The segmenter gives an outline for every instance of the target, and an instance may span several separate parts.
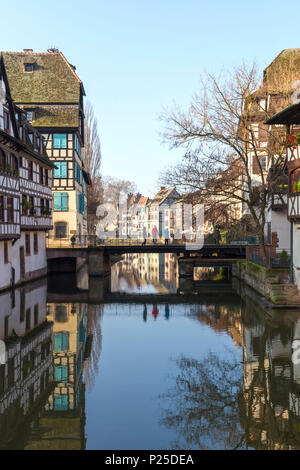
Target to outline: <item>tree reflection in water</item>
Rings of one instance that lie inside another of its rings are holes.
[[[176,431],[178,437],[173,447],[183,449],[243,449],[247,448],[264,449],[300,449],[299,431],[300,427],[300,366],[291,362],[292,341],[299,333],[298,319],[292,322],[261,322],[246,313],[243,317],[242,327],[243,341],[243,364],[239,363],[233,353],[224,357],[212,353],[200,360],[182,357],[177,361],[178,371],[173,388],[163,397],[171,406],[163,411],[161,421],[163,425]]]
[[[163,411],[162,423],[167,427],[175,429],[178,435],[178,440],[174,443],[174,447],[180,449],[207,449],[218,448],[223,449],[240,447],[243,433],[240,426],[238,398],[242,382],[242,366],[231,353],[229,358],[223,359],[211,352],[207,357],[200,361],[183,357],[176,361],[179,370],[174,387],[164,398],[170,401],[171,408]]]

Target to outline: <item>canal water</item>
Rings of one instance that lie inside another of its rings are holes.
[[[84,268],[76,278],[60,276],[36,282],[0,296],[0,337],[2,341],[0,373],[0,449],[271,449],[299,449],[300,442],[300,360],[293,350],[300,335],[300,312],[291,310],[269,310],[255,293],[238,284],[225,269],[196,268],[193,280],[179,282],[177,261],[173,254],[127,255],[113,266],[111,278],[90,284]]]

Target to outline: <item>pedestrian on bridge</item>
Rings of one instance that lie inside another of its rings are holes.
[[[147,230],[145,226],[143,228],[143,233],[144,243],[143,241],[142,246],[146,245],[147,241],[147,237],[148,233],[147,235]]]
[[[158,235],[158,231],[156,226],[155,225],[152,229],[152,238],[153,244],[156,244],[157,242]]]
[[[168,245],[169,243],[170,234],[169,233],[169,229],[167,228],[166,227],[164,231],[165,245]]]
[[[157,304],[154,304],[153,306],[152,315],[155,320],[156,320],[156,319],[158,315],[159,311],[157,307]]]

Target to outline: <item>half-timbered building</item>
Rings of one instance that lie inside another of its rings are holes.
[[[262,83],[260,87],[253,95],[247,104],[247,118],[250,125],[248,149],[247,154],[253,186],[261,184],[262,179],[272,178],[272,171],[276,169],[276,164],[281,156],[284,160],[286,155],[281,143],[286,133],[285,127],[280,124],[272,126],[265,122],[267,116],[271,116],[288,106],[291,102],[294,91],[294,83],[300,79],[300,49],[283,49],[278,55],[264,70]],[[270,196],[269,206],[265,216],[266,220],[265,235],[266,241],[276,247],[278,252],[285,250],[289,252],[290,248],[290,233],[287,221],[287,176],[283,172],[281,177],[276,179],[276,183]],[[244,212],[247,213],[247,207]]]
[[[49,245],[55,245],[58,240],[60,244],[68,243],[72,236],[76,236],[78,242],[87,232],[87,184],[90,184],[90,178],[83,165],[84,137],[84,123],[83,100],[85,93],[83,85],[76,73],[75,69],[57,49],[50,49],[45,53],[35,53],[28,49],[19,53],[5,52],[3,55],[12,96],[18,106],[24,110],[28,119],[33,127],[40,131],[44,137],[47,153],[51,161],[55,162],[56,167],[53,174],[53,229],[49,238]]]
[[[266,123],[270,125],[285,125],[288,136],[293,136],[291,139],[287,138],[287,157],[288,179],[288,198],[287,211],[289,223],[286,224],[290,230],[291,243],[292,247],[291,251],[293,266],[293,279],[300,289],[300,101],[286,108],[272,117]]]
[[[47,270],[46,249],[46,235],[52,225],[51,215],[52,203],[52,170],[54,165],[50,161],[46,152],[44,139],[40,133],[27,122],[25,112],[16,106],[11,97],[10,90],[2,57],[0,57],[0,290],[11,287],[16,284],[31,280],[46,274]]]

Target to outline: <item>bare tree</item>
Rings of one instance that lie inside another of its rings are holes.
[[[123,180],[110,176],[106,176],[103,180],[103,202],[105,207],[104,211],[105,212],[101,211],[101,219],[98,225],[98,229],[105,232],[107,231],[111,231],[116,233],[116,237],[118,238],[120,234],[120,222],[119,217],[120,201],[126,205],[128,201],[127,196],[135,192],[136,191],[136,187],[135,183],[127,180]]]
[[[242,65],[231,73],[217,77],[208,73],[203,77],[201,91],[193,96],[188,110],[184,111],[177,107],[172,111],[165,110],[162,117],[165,123],[164,140],[174,147],[181,147],[184,151],[183,158],[176,164],[166,169],[160,178],[164,184],[176,186],[183,193],[199,191],[200,199],[208,204],[221,207],[239,206],[242,212],[250,215],[264,253],[266,216],[271,195],[278,186],[278,180],[285,170],[286,158],[286,148],[282,143],[285,130],[263,124],[275,111],[285,107],[290,99],[291,91],[291,82],[294,77],[294,70],[282,69],[281,82],[278,78],[276,83],[268,81],[267,74],[261,86],[257,69],[254,63],[251,67]],[[281,101],[272,100],[272,106],[267,105],[271,87],[274,94],[274,87]],[[267,154],[268,167],[272,166],[272,172],[266,172],[265,159],[261,157]],[[278,77],[269,71],[269,76]]]
[[[101,146],[99,134],[98,129],[98,123],[96,118],[94,112],[91,102],[87,101],[85,108],[85,144],[84,161],[84,165],[86,169],[90,174],[92,178],[99,177],[101,176]]]
[[[83,160],[85,169],[90,175],[92,184],[87,186],[87,194],[88,230],[90,234],[95,233],[98,218],[96,214],[97,208],[103,201],[103,189],[101,173],[101,145],[98,130],[98,125],[91,102],[87,101],[85,108],[85,148]]]
[[[129,181],[116,178],[110,176],[106,176],[103,180],[104,190],[104,202],[110,202],[114,204],[117,209],[121,195],[125,195],[133,193],[136,191],[136,186],[134,182]]]

